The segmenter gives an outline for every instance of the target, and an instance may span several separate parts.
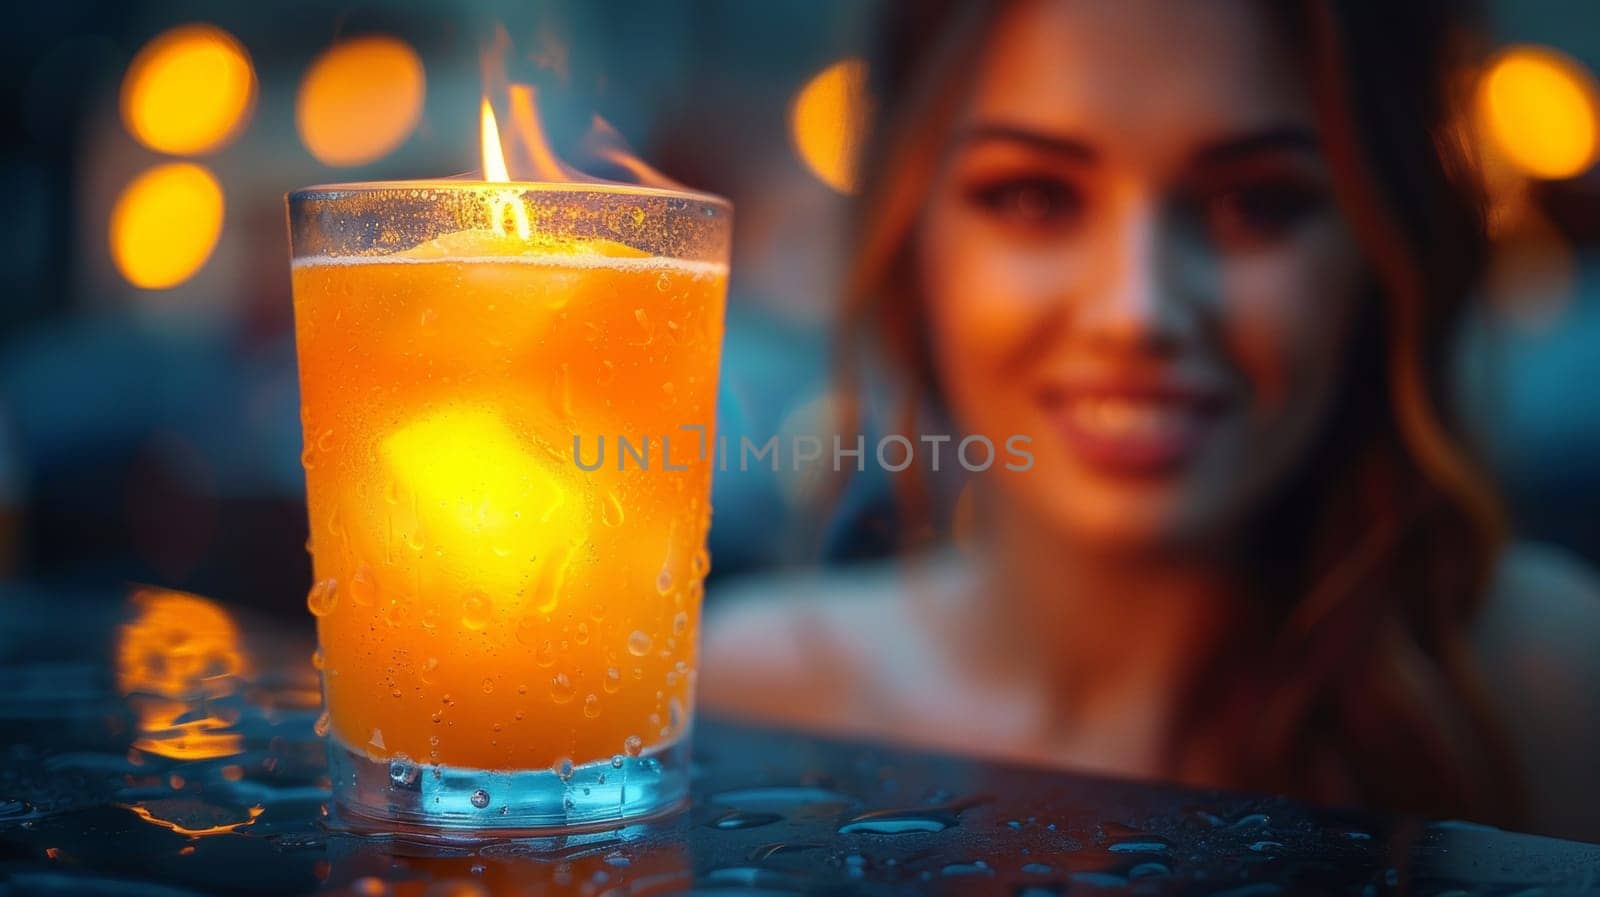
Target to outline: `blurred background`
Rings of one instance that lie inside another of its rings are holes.
[[[13,12],[0,35],[0,194],[10,225],[0,251],[0,578],[86,591],[138,581],[185,589],[309,622],[303,597],[310,582],[283,193],[313,183],[454,175],[478,169],[479,52],[502,23],[514,42],[510,76],[541,83],[544,117],[559,150],[577,142],[598,112],[648,161],[675,180],[730,197],[738,210],[718,426],[733,440],[799,430],[826,405],[828,331],[844,254],[843,227],[851,187],[850,148],[871,108],[861,95],[863,38],[872,5],[862,2],[484,2],[297,0],[271,4],[67,0]],[[1462,344],[1463,404],[1485,442],[1522,536],[1563,545],[1600,564],[1600,326],[1600,92],[1600,7],[1587,0],[1500,0],[1488,6],[1496,55],[1477,77],[1472,132],[1489,165],[1497,252],[1477,318]],[[712,578],[871,552],[886,544],[887,485],[870,477],[858,481],[842,510],[824,511],[811,477],[761,468],[717,476]]]

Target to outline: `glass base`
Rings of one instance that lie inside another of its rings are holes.
[[[672,812],[683,804],[689,793],[687,737],[637,757],[620,756],[574,767],[566,777],[551,769],[502,771],[419,763],[398,759],[375,761],[329,737],[329,766],[333,794],[329,818],[334,827],[357,832],[411,832],[449,837],[536,835],[606,827]]]

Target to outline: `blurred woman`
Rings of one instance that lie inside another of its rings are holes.
[[[1031,438],[1026,470],[995,464],[971,481],[963,550],[931,549],[877,570],[757,586],[708,625],[700,690],[708,710],[1017,761],[1481,819],[1600,839],[1591,809],[1600,792],[1600,599],[1577,565],[1532,548],[1503,552],[1499,510],[1449,411],[1449,337],[1486,252],[1481,210],[1450,102],[1470,47],[1454,0],[1214,0],[1016,0],[1001,2],[894,3],[871,71],[880,124],[864,163],[855,270],[841,324],[851,357],[887,358],[906,409],[892,432]],[[896,481],[913,513],[928,506],[913,475],[926,457]]]

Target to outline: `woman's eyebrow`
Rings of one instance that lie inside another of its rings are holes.
[[[1019,144],[1033,150],[1059,156],[1081,163],[1094,163],[1099,157],[1099,153],[1088,143],[1071,136],[1038,131],[1025,126],[1001,122],[981,122],[960,128],[955,135],[955,144],[964,148],[989,143],[1002,143]]]
[[[1321,143],[1311,129],[1296,125],[1286,125],[1228,138],[1205,145],[1190,155],[1191,164],[1196,167],[1209,167],[1230,164],[1258,156],[1290,153],[1321,157]]]

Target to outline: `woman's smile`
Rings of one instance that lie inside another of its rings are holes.
[[[1196,457],[1230,411],[1229,393],[1215,380],[1158,372],[1110,372],[1052,383],[1037,391],[1037,404],[1073,458],[1098,471],[1110,475],[1157,476],[1180,470]]]

